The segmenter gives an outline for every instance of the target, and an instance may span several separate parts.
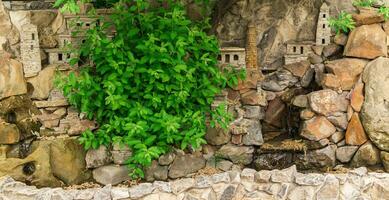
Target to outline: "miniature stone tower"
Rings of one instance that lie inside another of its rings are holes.
[[[331,29],[328,22],[329,20],[330,15],[329,10],[329,6],[325,3],[324,2],[322,6],[321,6],[317,24],[316,41],[316,45],[326,45],[330,44],[331,30]]]
[[[257,31],[254,23],[250,22],[248,26],[246,44],[246,68],[257,69],[258,67],[257,59],[258,55],[258,52],[256,44],[257,44]]]
[[[40,72],[42,67],[41,65],[41,61],[40,50],[38,33],[37,26],[32,24],[28,24],[23,26],[22,25],[21,38],[21,57],[23,65],[25,78],[26,77],[31,77],[36,75]]]

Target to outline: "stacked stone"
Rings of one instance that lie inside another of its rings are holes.
[[[388,186],[389,184],[389,177],[387,174],[375,173],[368,173],[366,168],[360,168],[347,172],[332,174],[320,174],[312,173],[306,174],[298,173],[295,166],[284,170],[258,171],[250,169],[245,169],[242,171],[230,171],[209,176],[200,176],[192,178],[185,178],[167,182],[155,181],[152,183],[141,183],[137,185],[129,187],[113,187],[110,185],[103,187],[97,187],[79,190],[75,189],[51,188],[46,188],[38,189],[34,186],[29,186],[23,183],[15,181],[9,177],[0,178],[0,198],[5,199],[43,199],[90,200],[88,199],[115,200],[123,199],[134,200],[148,200],[152,199],[169,200],[183,199],[206,200],[223,199],[221,200],[234,199],[248,200],[253,199],[280,200],[283,199],[295,200],[306,199],[338,199],[342,200],[351,199],[389,199],[389,194]]]

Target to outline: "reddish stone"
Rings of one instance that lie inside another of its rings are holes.
[[[238,101],[240,98],[240,93],[237,91],[230,89],[228,90],[228,94],[227,96],[228,100],[232,101],[233,102]]]
[[[377,10],[369,9],[370,10],[364,9],[366,10],[360,10],[362,11],[358,14],[353,14],[352,16],[355,22],[356,22],[356,26],[367,25],[379,23],[384,22],[384,17],[381,13],[380,15]]]
[[[308,95],[309,101],[309,103],[313,111],[320,114],[327,116],[328,116],[336,112],[346,112],[349,104],[348,100],[343,96],[334,91],[329,89],[325,89],[325,90],[316,91],[311,93]]]
[[[315,115],[316,114],[312,111],[308,109],[305,109],[301,111],[300,116],[301,119],[306,120],[313,118]]]
[[[238,86],[233,89],[237,90],[252,89],[256,89],[258,81],[262,80],[263,78],[257,69],[247,69],[246,72],[246,79],[244,80],[239,80],[238,85]]]
[[[280,127],[282,126],[282,122],[285,118],[286,106],[284,102],[279,98],[277,98],[269,102],[269,104],[265,114],[265,122],[267,122],[267,123],[275,126]]]
[[[309,140],[316,141],[326,138],[330,136],[336,132],[336,129],[334,125],[325,118],[326,117],[318,116],[320,117],[315,117],[309,120],[304,122],[303,127],[301,134],[301,136]]]
[[[359,115],[358,113],[354,113],[348,125],[345,137],[346,137],[346,144],[351,145],[360,145],[364,144],[367,140],[367,137],[364,129],[360,120]]]
[[[340,82],[336,75],[330,74],[324,74],[322,81],[322,83],[321,83],[324,89],[325,88],[336,90],[338,90],[342,87],[341,86]]]
[[[364,85],[362,82],[358,82],[355,86],[352,92],[351,93],[350,97],[351,105],[354,110],[354,111],[359,112],[361,111],[363,103],[364,103],[364,97],[363,93]]]
[[[295,76],[302,78],[307,71],[310,67],[310,62],[306,61],[301,61],[303,62],[299,62],[286,65],[283,67],[289,71]]]
[[[232,135],[231,140],[232,143],[237,145],[242,144],[242,140],[243,136],[241,135]]]
[[[326,64],[326,67],[327,71],[335,75],[339,81],[341,86],[342,90],[351,90],[356,82],[358,81],[359,77],[359,75],[363,72],[364,68],[368,62],[368,61],[360,59],[346,58],[343,59],[331,61]]]

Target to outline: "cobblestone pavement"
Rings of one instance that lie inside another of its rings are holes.
[[[186,178],[168,182],[164,182],[156,181],[152,183],[144,183],[128,188],[107,186],[100,188],[95,188],[79,190],[58,188],[42,188],[38,189],[33,186],[28,186],[23,183],[15,181],[9,177],[4,177],[0,178],[0,200],[93,200],[123,199],[136,200],[237,200],[260,200],[283,199],[293,200],[310,199],[330,200],[334,199],[357,200],[380,200],[389,199],[389,173],[384,173],[368,172],[366,168],[359,168],[348,172],[332,174],[330,173],[314,173],[304,174],[297,172],[295,166],[283,170],[261,171],[258,172],[252,169],[245,169],[241,172],[237,171],[233,171],[207,176],[200,176],[193,178]]]

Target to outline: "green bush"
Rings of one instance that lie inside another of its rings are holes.
[[[385,21],[389,19],[389,8],[384,6],[380,7],[378,12],[384,16]]]
[[[93,61],[93,67],[82,67],[78,74],[73,73],[59,79],[57,83],[62,89],[71,104],[87,114],[90,119],[95,119],[100,124],[100,128],[94,133],[88,131],[83,134],[80,140],[83,145],[88,149],[110,144],[114,142],[127,145],[133,150],[133,155],[127,161],[131,174],[135,177],[143,176],[142,167],[150,165],[152,161],[168,151],[173,147],[184,149],[189,147],[197,148],[206,143],[204,139],[207,123],[226,129],[231,119],[223,104],[213,111],[210,107],[215,97],[223,88],[237,84],[239,75],[245,74],[229,69],[222,71],[217,67],[217,57],[219,53],[219,46],[216,38],[205,33],[205,24],[198,25],[187,19],[183,6],[179,3],[171,1],[167,8],[156,7],[150,7],[146,0],[124,0],[115,6],[111,17],[112,23],[116,28],[116,35],[111,40],[104,31],[104,27],[97,27],[88,31],[85,42],[78,51],[80,57],[86,57]],[[79,60],[72,60],[73,65]]]
[[[353,1],[353,5],[359,7],[371,7],[378,1],[376,0],[355,0],[357,1]]]
[[[352,15],[343,11],[341,11],[341,12],[338,17],[339,18],[330,18],[329,20],[329,24],[336,32],[338,35],[341,32],[347,33],[355,28],[355,23],[352,17]]]

